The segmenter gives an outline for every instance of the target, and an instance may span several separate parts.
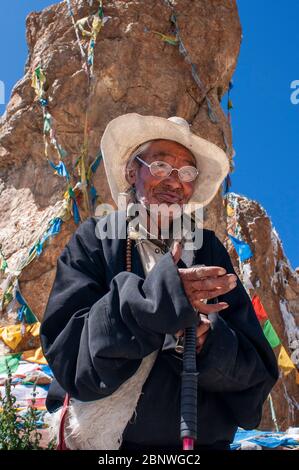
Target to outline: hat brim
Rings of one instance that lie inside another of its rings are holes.
[[[137,147],[148,141],[156,139],[165,139],[177,142],[189,149],[195,157],[199,172],[192,197],[189,202],[190,206],[200,204],[205,206],[214,198],[222,182],[229,171],[229,161],[224,151],[216,145],[194,134],[186,127],[164,118],[155,116],[143,116],[136,113],[130,113],[119,116],[108,123],[101,140],[101,150],[108,182],[113,200],[117,204],[119,193],[127,191],[128,185],[125,176],[126,165],[129,158]]]

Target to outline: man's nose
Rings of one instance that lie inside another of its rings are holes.
[[[166,177],[164,181],[170,184],[171,184],[172,188],[181,188],[182,186],[178,173],[179,172],[175,169],[173,169],[169,176],[167,178]]]

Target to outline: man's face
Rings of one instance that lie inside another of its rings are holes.
[[[133,164],[133,171],[127,179],[131,184],[135,184],[136,192],[138,200],[144,202],[146,205],[151,204],[178,204],[181,206],[187,203],[193,194],[196,180],[189,182],[182,182],[179,178],[177,171],[173,171],[168,177],[162,178],[156,177],[152,175],[149,168],[140,162],[135,160]],[[153,142],[141,157],[145,162],[149,164],[155,161],[164,161],[168,163],[173,167],[179,169],[184,166],[196,166],[196,162],[194,157],[190,151],[180,144],[169,140],[158,140]]]

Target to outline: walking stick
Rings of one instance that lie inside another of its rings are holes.
[[[183,450],[194,450],[194,445],[197,439],[197,413],[198,379],[198,375],[196,359],[196,339],[197,325],[185,329],[184,340],[183,361],[183,365],[181,389],[181,412],[180,435],[183,442]],[[215,298],[212,303],[217,303],[219,298]],[[203,265],[195,265],[198,266],[205,266]]]
[[[198,377],[198,373],[196,363],[196,325],[185,329],[184,341],[183,364],[181,391],[181,416],[180,433],[183,444],[183,450],[193,450],[195,441],[197,440],[197,399]]]
[[[196,339],[197,326],[193,326],[185,329],[183,353],[183,366],[181,388],[181,413],[180,434],[183,444],[183,450],[194,450],[194,445],[197,439],[197,400],[198,378],[198,374],[196,360]],[[204,266],[204,263],[199,265],[195,267]]]

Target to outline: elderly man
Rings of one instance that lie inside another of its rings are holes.
[[[188,123],[181,118],[163,118],[132,113],[118,117],[109,123],[102,138],[101,145],[107,178],[115,202],[123,192],[130,196],[126,211],[118,211],[102,218],[91,217],[78,228],[58,259],[56,276],[49,299],[41,328],[43,350],[56,379],[50,387],[47,402],[61,446],[65,442],[69,449],[181,449],[180,434],[180,389],[182,366],[182,354],[176,343],[182,339],[186,328],[194,325],[197,329],[196,361],[199,374],[198,391],[198,449],[228,450],[238,426],[248,429],[256,427],[260,422],[263,403],[278,377],[275,357],[257,321],[250,299],[234,271],[228,253],[212,231],[197,227],[191,204],[206,205],[212,200],[228,171],[227,157],[221,149],[191,132]],[[187,247],[188,231],[183,229],[179,237],[173,229],[176,221],[187,220],[193,223],[191,239],[200,230],[200,246]],[[137,205],[146,210],[136,225],[132,209]],[[165,206],[183,209],[179,216],[175,209],[165,216]],[[114,227],[114,237],[103,237]],[[166,237],[166,220],[170,221]]]

